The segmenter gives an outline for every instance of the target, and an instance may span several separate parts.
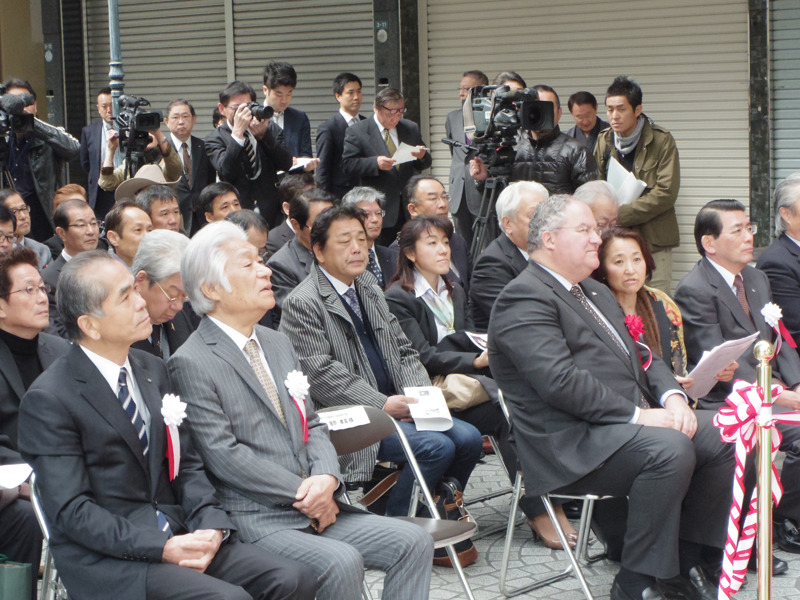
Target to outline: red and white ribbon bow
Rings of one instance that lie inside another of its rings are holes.
[[[735,443],[735,471],[733,485],[733,496],[727,529],[728,535],[724,550],[723,570],[719,585],[718,600],[727,600],[738,591],[744,579],[757,530],[757,488],[753,489],[740,539],[739,524],[744,504],[744,475],[746,456],[757,444],[757,425],[772,428],[771,444],[772,461],[781,443],[781,433],[774,427],[776,423],[800,424],[800,412],[772,414],[772,400],[780,395],[785,389],[779,385],[773,385],[769,402],[763,400],[763,390],[752,384],[737,379],[730,394],[726,399],[727,406],[721,408],[713,420],[715,426],[720,429],[722,441]],[[780,501],[783,491],[776,467],[772,465],[772,496],[776,506]]]
[[[304,443],[308,443],[309,432],[305,400],[309,392],[310,386],[306,376],[301,371],[293,370],[287,374],[287,377],[284,383],[298,411],[301,420],[303,431],[303,439]]]
[[[187,404],[181,401],[179,396],[172,394],[167,394],[163,397],[161,411],[167,430],[167,448],[166,455],[168,460],[169,472],[169,476],[171,481],[175,479],[179,473],[181,456],[180,438],[178,428],[186,417],[185,411]]]

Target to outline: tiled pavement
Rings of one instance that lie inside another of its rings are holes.
[[[524,525],[517,528],[512,549],[509,585],[515,587],[523,585],[529,576],[557,572],[564,568],[564,552],[551,551],[533,540],[529,529]],[[499,589],[499,571],[502,557],[505,529],[478,540],[474,543],[479,551],[479,559],[465,571],[476,600],[491,600],[504,598]],[[510,486],[495,456],[490,456],[475,469],[466,492],[467,499]],[[789,572],[773,579],[773,598],[800,598],[800,555],[789,554],[778,550],[775,555],[789,562]],[[595,599],[608,600],[611,583],[618,569],[618,564],[603,560],[582,569]],[[463,588],[452,569],[434,567],[430,595],[431,600],[455,600],[465,598]],[[471,505],[470,510],[477,519],[480,528],[487,528],[496,525],[505,525],[508,513],[509,494],[482,503]],[[584,596],[576,579],[572,577],[517,597],[528,598],[567,600],[582,600]],[[738,600],[754,600],[757,596],[755,575],[751,574],[738,594],[734,597]],[[378,573],[368,573],[367,577],[374,600],[380,598],[381,578]],[[416,600],[412,599],[389,599],[394,600]]]

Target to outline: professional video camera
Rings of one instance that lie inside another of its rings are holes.
[[[263,121],[271,118],[274,114],[274,110],[271,106],[267,105],[262,105],[256,102],[252,102],[248,104],[248,108],[249,108],[253,117],[260,121]]]
[[[34,102],[33,97],[29,94],[7,94],[7,90],[5,86],[0,85],[0,135],[6,135],[9,131],[13,131],[17,133],[28,133],[34,131],[34,115],[24,112],[24,108],[30,105]]]
[[[119,96],[118,107],[118,114],[115,119],[116,128],[119,132],[120,151],[125,153],[126,157],[131,154],[142,154],[151,141],[150,131],[159,130],[162,119],[161,111],[149,111],[150,102],[143,98],[130,95]]]

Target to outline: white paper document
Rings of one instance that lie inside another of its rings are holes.
[[[12,489],[16,488],[27,480],[32,471],[31,467],[24,463],[19,464],[7,465],[0,466],[0,489]]]
[[[417,160],[411,153],[418,149],[414,146],[409,145],[402,141],[392,157],[396,165]]]
[[[489,336],[484,333],[476,333],[473,331],[465,331],[470,342],[471,342],[477,346],[479,350],[486,350],[489,346]]]
[[[752,344],[758,337],[758,332],[741,339],[727,341],[704,353],[700,360],[693,370],[688,374],[694,381],[693,385],[687,393],[694,398],[699,398],[708,394],[717,382],[715,378],[716,374],[738,359]]]
[[[448,431],[454,424],[441,389],[434,386],[424,386],[420,387],[408,387],[404,388],[405,395],[417,399],[417,403],[409,404],[409,409],[418,431]]]
[[[646,187],[646,183],[636,178],[632,173],[628,171],[612,156],[609,161],[607,173],[607,181],[616,191],[620,205],[628,204],[640,197]]]
[[[363,406],[356,406],[343,409],[318,413],[320,420],[327,425],[329,430],[332,431],[353,428],[362,425],[369,424],[369,418]]]

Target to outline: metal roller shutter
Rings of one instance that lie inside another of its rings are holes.
[[[791,173],[800,171],[800,110],[797,100],[800,89],[800,38],[797,33],[800,29],[800,7],[795,0],[772,0],[770,4],[771,30],[772,140],[773,186]]]
[[[565,131],[574,124],[565,103],[572,92],[588,89],[598,98],[602,117],[605,89],[617,74],[629,74],[643,87],[645,113],[673,133],[680,151],[682,184],[677,206],[682,243],[675,255],[673,282],[677,282],[698,259],[691,231],[697,210],[708,200],[723,197],[739,198],[747,205],[749,196],[748,103],[748,12],[746,0],[630,0],[594,2],[543,0],[534,3],[523,0],[485,2],[474,0],[421,0],[421,19],[427,30],[427,49],[423,49],[423,76],[428,86],[429,142],[433,150],[433,174],[446,182],[449,168],[449,152],[442,142],[446,113],[459,106],[456,90],[462,71],[478,68],[491,77],[503,70],[517,70],[531,86],[541,82],[555,87],[565,107],[561,123]]]
[[[203,138],[212,128],[212,113],[218,102],[218,91],[227,83],[226,63],[225,20],[222,0],[172,0],[167,2],[132,0],[119,0],[119,13],[122,59],[125,78],[124,92],[147,98],[155,109],[163,111],[171,100],[181,97],[190,101],[199,115],[194,133]],[[88,64],[88,116],[92,120],[96,119],[95,102],[97,90],[108,85],[109,58],[108,5],[107,0],[86,0]]]
[[[372,9],[372,0],[353,0],[345,4],[328,0],[318,0],[299,2],[295,0],[233,0],[235,63],[237,77],[253,84],[262,102],[263,69],[270,60],[282,60],[290,62],[298,73],[298,82],[291,105],[306,112],[311,122],[312,144],[316,137],[316,127],[339,109],[332,92],[332,81],[340,72],[351,71],[362,79],[364,94],[363,112],[371,112],[370,103],[375,90]]]

